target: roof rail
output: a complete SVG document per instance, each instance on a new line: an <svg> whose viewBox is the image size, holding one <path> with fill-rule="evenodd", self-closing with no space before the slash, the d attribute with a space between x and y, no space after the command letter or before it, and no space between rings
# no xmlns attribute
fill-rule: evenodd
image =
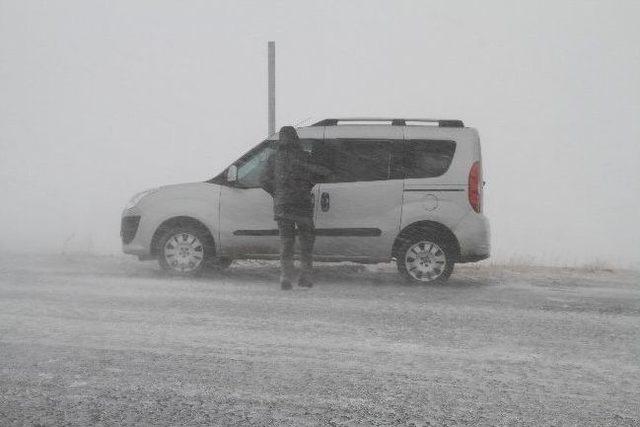
<svg viewBox="0 0 640 427"><path fill-rule="evenodd" d="M365 118L332 118L319 121L310 126L337 126L339 122L379 122L386 121L391 122L391 125L396 126L405 126L407 122L437 123L439 127L464 127L463 121L454 119L436 119L414 118L374 118L369 117Z"/></svg>

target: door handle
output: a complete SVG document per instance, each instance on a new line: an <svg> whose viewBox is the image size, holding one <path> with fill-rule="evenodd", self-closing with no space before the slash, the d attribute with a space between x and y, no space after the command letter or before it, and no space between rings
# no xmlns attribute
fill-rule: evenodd
<svg viewBox="0 0 640 427"><path fill-rule="evenodd" d="M329 210L330 206L330 197L329 193L323 192L321 195L321 209L323 212L327 212Z"/></svg>

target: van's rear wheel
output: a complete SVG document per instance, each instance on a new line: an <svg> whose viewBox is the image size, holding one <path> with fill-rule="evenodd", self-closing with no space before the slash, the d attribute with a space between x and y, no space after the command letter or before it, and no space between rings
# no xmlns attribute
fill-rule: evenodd
<svg viewBox="0 0 640 427"><path fill-rule="evenodd" d="M172 274L184 276L192 276L200 274L213 254L213 247L210 236L204 231L197 227L189 226L180 226L168 230L161 238L159 242L159 264L166 271Z"/></svg>
<svg viewBox="0 0 640 427"><path fill-rule="evenodd" d="M399 271L407 281L414 283L443 283L447 281L453 271L454 263L454 253L450 245L444 240L435 235L427 234L417 236L413 236L401 244L397 253L397 266Z"/></svg>

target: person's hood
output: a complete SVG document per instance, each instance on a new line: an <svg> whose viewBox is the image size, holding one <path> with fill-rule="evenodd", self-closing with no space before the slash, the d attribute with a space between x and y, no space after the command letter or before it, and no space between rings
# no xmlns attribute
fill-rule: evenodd
<svg viewBox="0 0 640 427"><path fill-rule="evenodd" d="M299 138L295 129L291 126L285 126L280 129L279 135L279 147L291 146L299 144Z"/></svg>

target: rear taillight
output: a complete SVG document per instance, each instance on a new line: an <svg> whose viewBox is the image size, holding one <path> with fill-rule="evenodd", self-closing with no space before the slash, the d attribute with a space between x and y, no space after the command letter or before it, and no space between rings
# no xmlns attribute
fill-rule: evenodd
<svg viewBox="0 0 640 427"><path fill-rule="evenodd" d="M481 192L482 178L482 172L481 163L478 161L473 164L471 168L469 173L468 184L468 194L469 202L474 211L480 213L482 208Z"/></svg>

